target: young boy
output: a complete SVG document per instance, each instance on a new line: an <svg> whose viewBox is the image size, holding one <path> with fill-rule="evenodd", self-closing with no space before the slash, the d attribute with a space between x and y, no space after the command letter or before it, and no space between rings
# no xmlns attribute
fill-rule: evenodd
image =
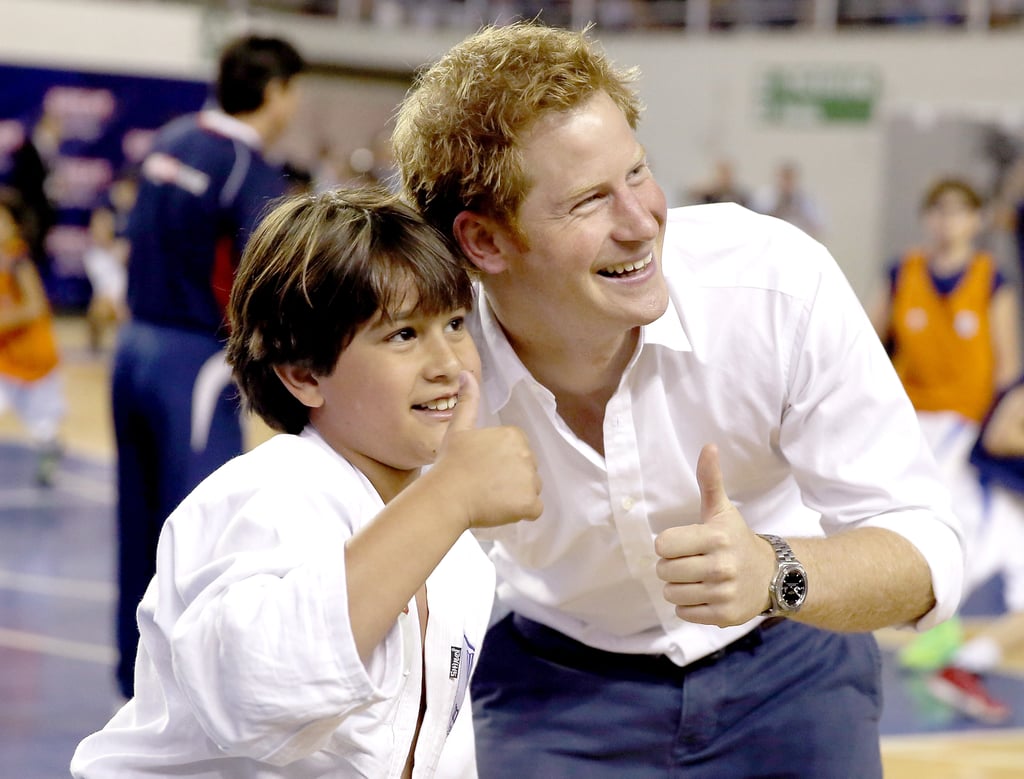
<svg viewBox="0 0 1024 779"><path fill-rule="evenodd" d="M140 642L133 699L100 731L81 742L70 767L77 778L161 774L196 777L475 777L472 726L465 690L489 617L494 586L491 565L466 530L537 517L541 511L536 466L522 431L509 427L475 430L479 357L463 322L471 302L470 281L439 236L411 210L379 190L331 192L286 200L267 216L248 244L231 294L228 358L248 406L282 434L218 469L171 514L162 531L155 576L139 608ZM417 480L421 466L435 464Z"/></svg>

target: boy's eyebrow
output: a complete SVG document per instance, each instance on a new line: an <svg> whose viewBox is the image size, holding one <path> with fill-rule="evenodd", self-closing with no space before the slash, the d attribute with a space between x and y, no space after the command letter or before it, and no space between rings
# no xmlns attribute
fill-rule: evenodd
<svg viewBox="0 0 1024 779"><path fill-rule="evenodd" d="M396 312L391 318L392 321L400 321L413 318L419 314L420 310L419 305L415 305L406 310Z"/></svg>
<svg viewBox="0 0 1024 779"><path fill-rule="evenodd" d="M383 323L395 323L410 319L415 318L419 312L419 306L415 305L407 309L395 312L392 314L386 311L381 311L380 320Z"/></svg>
<svg viewBox="0 0 1024 779"><path fill-rule="evenodd" d="M412 319L418 312L418 306L414 306L406 310L396 312L392 314L385 309L379 309L367 325L369 329L380 329L392 327L404 320Z"/></svg>

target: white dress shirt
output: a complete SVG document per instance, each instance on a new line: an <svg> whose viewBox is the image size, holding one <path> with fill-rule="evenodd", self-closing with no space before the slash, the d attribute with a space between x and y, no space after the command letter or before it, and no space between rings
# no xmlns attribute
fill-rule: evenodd
<svg viewBox="0 0 1024 779"><path fill-rule="evenodd" d="M700 498L694 471L703 444L717 443L727 493L753 531L791 537L823 536L863 526L885 527L909 539L930 564L937 605L916 624L922 630L953 614L962 592L963 560L958 528L908 399L858 300L827 250L793 226L728 203L670 209L662 262L671 298L666 313L641 331L640 342L604 412L604 457L578 438L558 415L553 394L532 378L509 345L482 292L470 325L483 358L484 421L522 426L536 453L543 482L544 514L534 522L513 524L488 532L499 580L498 595L505 606L589 645L624 653L663 653L682 666L712 652L753 628L757 621L727 629L682 622L662 596L664 584L655 574L654 536L669 527L699 521Z"/></svg>
<svg viewBox="0 0 1024 779"><path fill-rule="evenodd" d="M427 580L428 619L425 650L414 599L364 667L349 624L344 548L346 540L381 511L383 504L367 478L308 428L301 436L280 435L226 464L201 484L167 520L160 538L157 571L138 610L141 638L136 671L136 694L102 730L81 742L70 766L75 777L166 775L225 779L401 777L420 709L422 679L425 665L427 707L416 746L414 777L476 777L468 679L489 618L494 588L493 568L471 535L464 533Z"/></svg>

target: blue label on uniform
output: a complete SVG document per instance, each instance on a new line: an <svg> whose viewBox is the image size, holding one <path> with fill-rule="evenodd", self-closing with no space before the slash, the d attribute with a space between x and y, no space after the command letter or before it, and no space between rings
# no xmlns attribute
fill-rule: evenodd
<svg viewBox="0 0 1024 779"><path fill-rule="evenodd" d="M460 710L468 688L476 650L464 634L462 647L451 646L450 665L450 680L457 680L457 686L454 700L449 720L447 732L450 733Z"/></svg>

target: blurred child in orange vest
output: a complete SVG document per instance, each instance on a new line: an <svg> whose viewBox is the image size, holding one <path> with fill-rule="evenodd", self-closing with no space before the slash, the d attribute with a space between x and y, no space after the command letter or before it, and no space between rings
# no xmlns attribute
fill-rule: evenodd
<svg viewBox="0 0 1024 779"><path fill-rule="evenodd" d="M65 409L63 391L58 370L59 357L50 308L42 280L30 256L20 225L20 200L12 190L4 189L0 191L0 414L12 407L25 427L38 453L36 480L42 486L52 485L59 459L59 432Z"/></svg>
<svg viewBox="0 0 1024 779"><path fill-rule="evenodd" d="M921 207L928 243L907 253L890 269L888 294L876 305L872 318L879 335L887 342L896 369L915 408L921 411L954 411L977 423L985 417L998 390L1010 385L1021 373L1017 292L1005 279L992 256L977 249L976 240L982 228L982 199L968 183L950 177L936 182L927 192Z"/></svg>

